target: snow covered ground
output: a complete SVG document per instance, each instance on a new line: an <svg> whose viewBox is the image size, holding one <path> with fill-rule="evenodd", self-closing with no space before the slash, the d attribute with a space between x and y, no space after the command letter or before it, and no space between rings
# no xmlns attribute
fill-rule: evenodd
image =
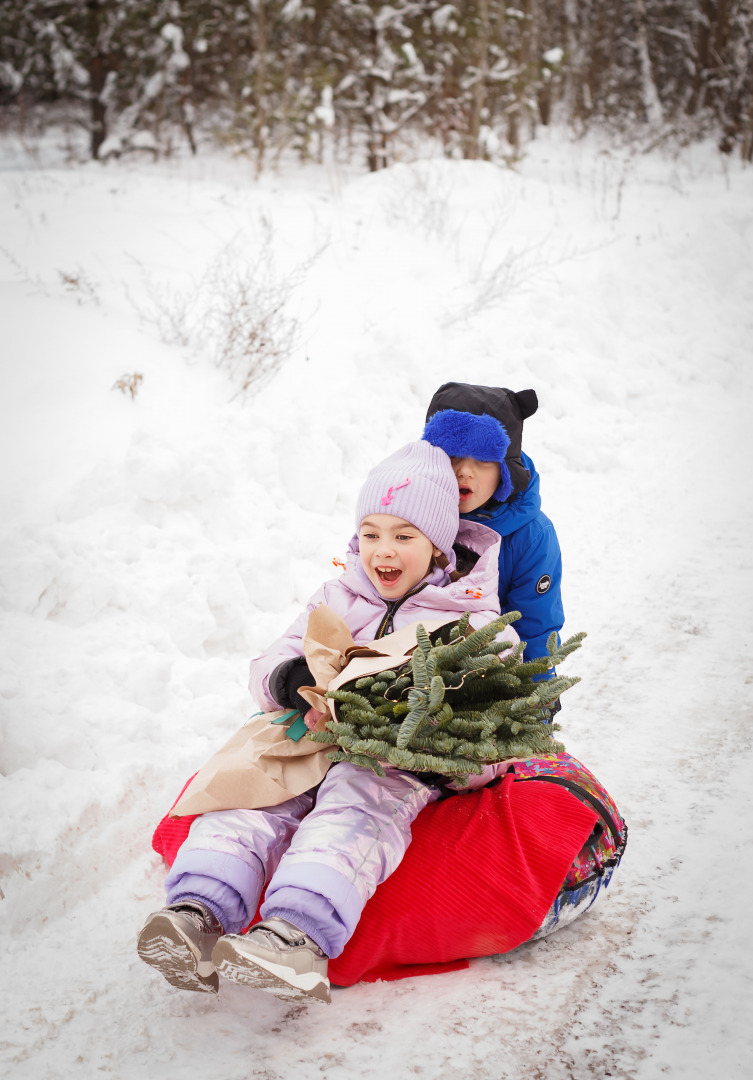
<svg viewBox="0 0 753 1080"><path fill-rule="evenodd" d="M0 146L1 582L2 1072L15 1080L102 1076L156 1080L397 1077L559 1080L748 1077L752 1070L748 839L751 807L752 499L753 171L700 146L675 159L541 138L514 172L485 163L420 161L370 176L337 166L288 166L255 182L246 163L224 159L67 165L52 143L32 160L7 135ZM538 390L540 405L523 442L542 475L544 507L556 524L565 556L566 632L588 631L585 647L568 662L584 681L565 696L563 741L607 784L630 824L630 844L608 894L581 922L511 955L474 961L466 972L335 990L332 1008L295 1006L228 984L216 1001L174 990L138 960L133 943L145 916L161 903L162 866L150 848L150 833L188 775L254 710L245 687L247 659L281 632L346 549L356 490L370 464L419 434L430 393L447 378ZM243 291L260 308L270 296L288 298L278 340L299 329L290 357L264 386L239 395L239 377L214 364L229 325L244 325Z"/></svg>

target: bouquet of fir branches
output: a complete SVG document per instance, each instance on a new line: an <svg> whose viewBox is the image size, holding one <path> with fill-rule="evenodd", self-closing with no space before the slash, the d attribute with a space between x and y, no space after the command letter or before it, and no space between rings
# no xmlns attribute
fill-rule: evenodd
<svg viewBox="0 0 753 1080"><path fill-rule="evenodd" d="M520 617L520 612L509 612L477 631L469 630L469 612L448 630L447 625L431 637L419 623L416 647L409 662L397 668L361 678L327 693L336 703L337 719L327 721L326 730L307 734L314 741L337 744L338 749L327 755L332 761L348 761L384 776L384 763L416 773L430 773L463 783L471 773L482 774L484 765L509 759L560 753L565 747L552 736L560 727L551 722L551 707L563 692L581 680L577 677L543 677L582 644L583 632L558 645L556 632L550 635L547 646L549 656L522 663L523 644L494 640L503 628Z"/></svg>

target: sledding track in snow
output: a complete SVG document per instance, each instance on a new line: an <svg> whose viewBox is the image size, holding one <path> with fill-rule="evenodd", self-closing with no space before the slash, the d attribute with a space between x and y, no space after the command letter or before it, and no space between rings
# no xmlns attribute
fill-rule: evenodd
<svg viewBox="0 0 753 1080"><path fill-rule="evenodd" d="M60 1080L91 1073L123 1079L190 1080L203 1071L226 1080L396 1077L571 1080L744 1077L752 1047L743 1011L750 960L739 880L740 840L750 816L750 509L753 174L701 146L681 158L639 157L551 138L534 144L515 174L484 163L425 162L366 178L337 168L294 167L252 183L238 164L213 157L152 165L30 166L7 141L0 148L0 229L7 252L0 281L5 369L1 550L3 919L2 1064L13 1080ZM172 989L135 956L135 934L161 898L162 870L148 847L151 830L189 773L252 711L244 685L247 658L283 629L345 548L357 485L373 461L419 433L426 401L441 380L457 378L538 389L542 408L526 427L526 445L541 474L544 506L557 525L565 557L566 631L590 634L570 663L584 681L566 696L562 718L565 745L606 783L630 823L628 853L605 898L578 923L508 956L475 961L466 972L334 991L328 1015L225 983L217 1000ZM281 270L313 260L294 300L305 333L281 375L243 403L210 357L164 343L144 313L159 290L184 288L231 242L248 251L260 242L261 217L270 222ZM135 399L111 388L124 373L144 375Z"/></svg>

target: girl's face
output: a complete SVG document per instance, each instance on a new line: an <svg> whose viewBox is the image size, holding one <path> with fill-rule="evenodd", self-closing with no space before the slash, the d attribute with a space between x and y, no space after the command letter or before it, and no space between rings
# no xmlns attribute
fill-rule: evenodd
<svg viewBox="0 0 753 1080"><path fill-rule="evenodd" d="M359 534L359 547L361 563L368 577L381 597L387 600L399 599L421 582L428 574L433 554L438 557L441 553L422 532L405 520L390 514L371 514L361 522Z"/></svg>
<svg viewBox="0 0 753 1080"><path fill-rule="evenodd" d="M500 483L501 478L500 467L497 462L487 462L465 457L451 457L453 470L458 481L459 491L459 509L461 513L469 513L484 505L493 495Z"/></svg>

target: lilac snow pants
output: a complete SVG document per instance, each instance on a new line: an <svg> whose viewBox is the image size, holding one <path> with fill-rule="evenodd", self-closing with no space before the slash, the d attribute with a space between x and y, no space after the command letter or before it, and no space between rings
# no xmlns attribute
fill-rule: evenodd
<svg viewBox="0 0 753 1080"><path fill-rule="evenodd" d="M438 797L440 791L421 782L415 775L388 768L385 778L347 763L338 763L329 770L314 797L309 792L272 808L210 812L196 818L166 880L167 902L171 904L191 898L200 900L210 908L228 933L237 933L253 919L265 883L266 894L261 917L284 917L311 936L329 957L338 956L353 933L366 903L378 886L397 868L411 839L411 825L421 810Z"/></svg>

